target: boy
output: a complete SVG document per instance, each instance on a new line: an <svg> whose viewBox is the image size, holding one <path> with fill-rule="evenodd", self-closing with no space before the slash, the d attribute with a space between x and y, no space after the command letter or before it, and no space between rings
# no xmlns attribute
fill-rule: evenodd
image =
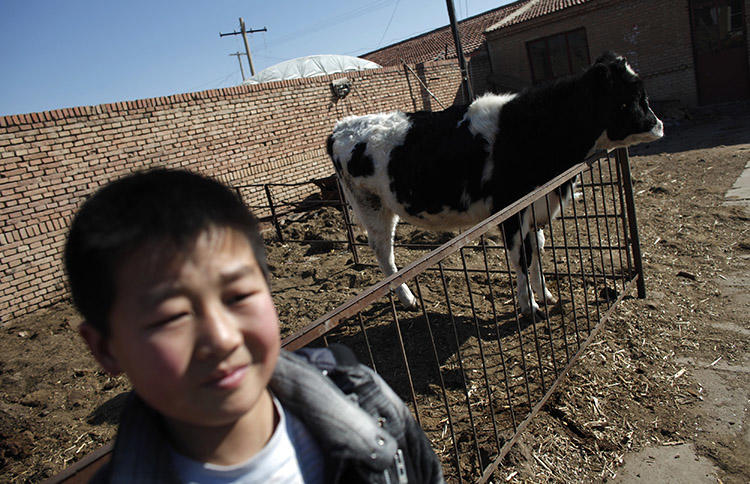
<svg viewBox="0 0 750 484"><path fill-rule="evenodd" d="M442 482L442 471L430 445L405 406L379 376L355 360L351 352L342 347L288 353L280 349L279 324L268 285L268 271L257 221L232 190L210 179L187 172L160 169L131 175L105 186L83 204L72 223L64 256L74 302L85 319L79 330L95 358L110 374L126 373L134 389L123 413L111 461L95 479L112 482L367 482L400 483Z"/></svg>

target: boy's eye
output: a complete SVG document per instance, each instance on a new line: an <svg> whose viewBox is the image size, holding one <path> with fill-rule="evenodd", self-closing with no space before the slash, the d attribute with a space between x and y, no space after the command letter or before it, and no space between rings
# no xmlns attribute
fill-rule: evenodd
<svg viewBox="0 0 750 484"><path fill-rule="evenodd" d="M242 292L244 293L240 293L230 296L226 301L228 305L237 304L242 302L251 297L254 293L252 292Z"/></svg>
<svg viewBox="0 0 750 484"><path fill-rule="evenodd" d="M163 318L161 318L156 321L152 323L147 327L150 329L154 329L165 326L169 324L177 321L190 313L186 312L181 312L179 313L175 313Z"/></svg>

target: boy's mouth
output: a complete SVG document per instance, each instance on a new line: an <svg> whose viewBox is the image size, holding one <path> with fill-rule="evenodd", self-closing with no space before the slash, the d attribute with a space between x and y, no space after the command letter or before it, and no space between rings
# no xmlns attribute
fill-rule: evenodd
<svg viewBox="0 0 750 484"><path fill-rule="evenodd" d="M204 386L216 388L224 390L233 389L239 387L248 369L248 365L239 365L223 370L214 371L203 384Z"/></svg>

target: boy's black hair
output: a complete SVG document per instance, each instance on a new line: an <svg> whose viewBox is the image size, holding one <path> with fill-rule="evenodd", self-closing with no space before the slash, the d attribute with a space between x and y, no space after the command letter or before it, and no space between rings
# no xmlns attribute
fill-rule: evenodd
<svg viewBox="0 0 750 484"><path fill-rule="evenodd" d="M127 256L148 243L170 243L178 250L183 250L191 244L200 233L212 228L231 228L245 236L268 282L268 271L262 237L259 232L258 221L232 189L212 179L183 170L154 169L129 175L105 185L85 201L72 221L65 249L65 263L74 303L86 320L104 334L108 335L108 317L115 298L115 276L119 266Z"/></svg>

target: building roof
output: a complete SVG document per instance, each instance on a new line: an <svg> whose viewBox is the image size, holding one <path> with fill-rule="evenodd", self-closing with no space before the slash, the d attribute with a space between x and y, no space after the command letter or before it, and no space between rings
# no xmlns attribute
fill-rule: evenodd
<svg viewBox="0 0 750 484"><path fill-rule="evenodd" d="M593 0L520 0L457 22L464 54L470 56L482 46L485 40L484 35L485 31L495 31L513 25L519 24L572 6L590 2ZM400 64L402 59L411 64L456 57L455 49L450 25L445 26L360 56L384 66Z"/></svg>
<svg viewBox="0 0 750 484"><path fill-rule="evenodd" d="M526 0L515 3L519 7L496 23L489 27L486 31L495 31L509 26L518 24L553 13L560 11L573 6L580 5L591 2L591 0Z"/></svg>

